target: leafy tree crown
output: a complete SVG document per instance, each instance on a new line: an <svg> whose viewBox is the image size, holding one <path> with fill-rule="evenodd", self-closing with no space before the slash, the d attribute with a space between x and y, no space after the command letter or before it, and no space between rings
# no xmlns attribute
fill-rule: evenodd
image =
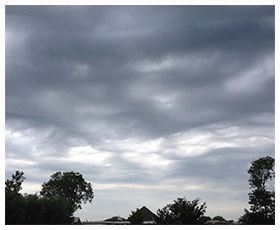
<svg viewBox="0 0 280 230"><path fill-rule="evenodd" d="M11 180L7 179L5 182L6 190L12 191L18 193L22 188L21 186L24 180L25 180L24 173L19 171L16 171L15 174L12 175L12 179Z"/></svg>
<svg viewBox="0 0 280 230"><path fill-rule="evenodd" d="M202 205L199 205L200 199L198 198L189 202L185 197L181 198L177 198L177 199L176 201L175 199L173 204L169 204L162 208L157 211L158 219L157 217L156 222L159 224L200 224L204 221L205 221L203 217L206 210L206 205L205 201Z"/></svg>
<svg viewBox="0 0 280 230"><path fill-rule="evenodd" d="M143 224L144 218L142 214L140 209L137 208L135 211L131 211L131 213L127 220L131 222L130 223L134 225L138 225Z"/></svg>
<svg viewBox="0 0 280 230"><path fill-rule="evenodd" d="M248 172L250 175L249 183L251 187L252 188L256 188L261 189L261 188L265 189L267 180L271 179L275 177L274 166L275 161L274 158L267 156L254 161L253 161L248 171Z"/></svg>
<svg viewBox="0 0 280 230"><path fill-rule="evenodd" d="M94 195L91 183L85 181L83 177L80 173L71 171L72 172L57 172L52 175L51 174L51 179L47 182L43 183L41 192L39 193L43 196L53 196L60 197L71 200L75 205L77 210L81 208L82 200L85 204L88 200L91 203L94 197Z"/></svg>
<svg viewBox="0 0 280 230"><path fill-rule="evenodd" d="M240 221L246 224L275 224L275 195L274 188L268 190L267 184L268 180L272 180L275 176L274 166L275 162L274 158L267 156L266 157L260 158L252 162L250 167L248 171L250 177L248 181L252 191L248 194L249 196L250 212L246 209L244 210L245 214L239 218Z"/></svg>

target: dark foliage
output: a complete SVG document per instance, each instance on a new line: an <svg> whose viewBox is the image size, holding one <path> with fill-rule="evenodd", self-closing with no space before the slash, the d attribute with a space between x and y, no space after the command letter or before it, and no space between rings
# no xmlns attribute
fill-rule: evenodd
<svg viewBox="0 0 280 230"><path fill-rule="evenodd" d="M244 224L256 224L260 225L262 224L266 225L271 224L275 224L275 194L274 190L270 190L267 186L267 181L272 180L275 176L274 167L275 159L268 156L259 159L252 162L251 166L248 172L250 175L249 182L250 188L253 190L248 194L249 196L250 212L245 208L245 214L238 220Z"/></svg>
<svg viewBox="0 0 280 230"><path fill-rule="evenodd" d="M70 200L65 199L61 197L50 196L46 197L41 197L36 194L31 195L31 194L22 195L19 191L21 190L21 185L25 178L23 176L23 172L16 171L15 175L12 175L12 180L6 180L5 195L5 221L6 225L33 225L42 224L46 225L57 224L55 225L64 224L71 224L73 220L73 214L75 210L75 204Z"/></svg>
<svg viewBox="0 0 280 230"><path fill-rule="evenodd" d="M73 220L74 207L73 203L62 198L52 197L40 197L35 194L23 196L22 194L17 194L13 192L6 191L6 213L5 220L7 225L48 225L71 224Z"/></svg>
<svg viewBox="0 0 280 230"><path fill-rule="evenodd" d="M6 180L5 183L6 189L11 190L9 191L13 191L17 193L22 189L21 185L23 182L25 178L23 175L25 173L17 171L16 172L16 173L12 175L12 180Z"/></svg>
<svg viewBox="0 0 280 230"><path fill-rule="evenodd" d="M244 210L245 214L239 218L239 222L243 223L241 224L252 225L274 225L275 223L275 219L273 218L267 218L264 212L263 211L259 212L251 212L246 209Z"/></svg>
<svg viewBox="0 0 280 230"><path fill-rule="evenodd" d="M212 220L212 218L208 216L203 216L201 219L202 223L204 223L208 221Z"/></svg>
<svg viewBox="0 0 280 230"><path fill-rule="evenodd" d="M75 206L76 210L81 208L82 200L85 204L88 200L91 203L94 197L93 190L91 184L85 181L83 177L79 172L57 172L51 175L51 179L47 182L43 183L41 192L39 193L43 196L49 197L51 196L60 197L72 201Z"/></svg>
<svg viewBox="0 0 280 230"><path fill-rule="evenodd" d="M163 209L158 209L157 214L156 223L159 224L169 224L173 225L190 224L203 224L205 220L203 216L206 210L206 205L205 201L202 205L199 206L199 202L200 200L198 198L192 201L188 201L185 197L183 198L178 198L176 201L175 199L173 204L169 204L162 208Z"/></svg>
<svg viewBox="0 0 280 230"><path fill-rule="evenodd" d="M123 218L121 218L117 216L113 216L113 217L107 219L104 221L125 221L125 219Z"/></svg>
<svg viewBox="0 0 280 230"><path fill-rule="evenodd" d="M17 171L16 172L16 173L12 175L12 179L10 180L7 179L5 182L5 220L6 224L20 224L24 223L25 219L24 215L25 205L25 201L24 197L18 192L23 188L21 186L25 178L23 175L25 173Z"/></svg>
<svg viewBox="0 0 280 230"><path fill-rule="evenodd" d="M8 224L15 224L13 225L20 224L24 224L25 220L25 213L26 201L23 196L19 193L6 189L5 192L5 223Z"/></svg>
<svg viewBox="0 0 280 230"><path fill-rule="evenodd" d="M139 225L143 224L144 218L140 210L140 209L137 208L135 211L131 211L131 213L127 220L130 221L131 224L135 225Z"/></svg>
<svg viewBox="0 0 280 230"><path fill-rule="evenodd" d="M217 216L213 217L213 220L220 221L227 221L221 216Z"/></svg>

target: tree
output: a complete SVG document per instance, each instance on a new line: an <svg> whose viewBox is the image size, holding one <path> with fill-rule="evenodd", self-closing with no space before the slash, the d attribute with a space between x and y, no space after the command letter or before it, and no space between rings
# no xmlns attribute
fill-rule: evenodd
<svg viewBox="0 0 280 230"><path fill-rule="evenodd" d="M238 220L246 224L275 224L275 195L274 188L270 189L267 185L268 181L271 181L275 176L274 167L275 161L273 157L265 156L267 157L260 158L252 162L249 171L250 177L248 181L252 191L248 194L249 196L250 212L246 209L244 210L245 214Z"/></svg>
<svg viewBox="0 0 280 230"><path fill-rule="evenodd" d="M11 180L7 179L5 182L5 223L8 224L20 224L24 223L24 218L25 200L23 196L19 192L22 188L21 186L25 178L23 172L16 171L15 174L12 174L12 178Z"/></svg>
<svg viewBox="0 0 280 230"><path fill-rule="evenodd" d="M65 198L51 196L53 197L43 197L39 199L39 200L44 208L44 212L42 216L44 217L41 224L43 223L46 224L50 224L54 225L63 224L63 225L72 223L74 218L73 214L75 211L75 206L72 201L68 200L63 199Z"/></svg>
<svg viewBox="0 0 280 230"><path fill-rule="evenodd" d="M213 217L213 220L222 221L227 221L221 216L217 216Z"/></svg>
<svg viewBox="0 0 280 230"><path fill-rule="evenodd" d="M125 221L125 219L119 216L114 216L112 217L105 220L106 221Z"/></svg>
<svg viewBox="0 0 280 230"><path fill-rule="evenodd" d="M21 193L17 193L6 188L5 191L5 223L6 225L11 224L15 225L20 224L24 224L25 220L25 200Z"/></svg>
<svg viewBox="0 0 280 230"><path fill-rule="evenodd" d="M41 197L36 194L29 194L23 195L19 193L22 183L25 178L23 176L23 172L16 171L16 173L12 176L12 180L6 180L5 197L5 224L8 225L22 225L29 224L27 225L44 224L68 224L72 223L73 219L73 214L75 210L75 207L72 201L63 199L63 198L51 196L47 197Z"/></svg>
<svg viewBox="0 0 280 230"><path fill-rule="evenodd" d="M233 225L234 224L234 220L227 220L227 222L229 225Z"/></svg>
<svg viewBox="0 0 280 230"><path fill-rule="evenodd" d="M201 219L202 223L204 223L211 220L213 219L209 216L203 216Z"/></svg>
<svg viewBox="0 0 280 230"><path fill-rule="evenodd" d="M249 183L251 187L251 188L262 189L266 189L267 180L271 179L275 177L274 166L275 162L274 158L267 156L266 157L260 158L259 159L252 162L249 170L248 171L249 175L250 173Z"/></svg>
<svg viewBox="0 0 280 230"><path fill-rule="evenodd" d="M173 225L182 224L202 224L205 219L203 217L206 210L206 205L205 201L202 205L199 206L200 199L198 198L192 201L188 201L185 197L183 198L177 198L177 199L176 201L175 199L173 204L169 204L162 208L163 209L158 209L157 214L156 223L159 224L175 224Z"/></svg>
<svg viewBox="0 0 280 230"><path fill-rule="evenodd" d="M131 211L131 213L127 220L131 222L130 223L134 225L138 225L143 224L144 218L140 210L140 209L137 208L136 211Z"/></svg>
<svg viewBox="0 0 280 230"><path fill-rule="evenodd" d="M12 191L18 193L22 188L21 186L24 180L25 180L24 173L22 172L16 171L16 173L12 175L12 180L8 180L8 178L5 182L5 185L7 190Z"/></svg>
<svg viewBox="0 0 280 230"><path fill-rule="evenodd" d="M25 219L24 224L32 225L41 224L48 225L71 224L73 221L73 214L75 210L74 204L70 200L66 200L62 198L53 196L49 197L40 197L35 194L29 194L25 196L26 203L25 212Z"/></svg>
<svg viewBox="0 0 280 230"><path fill-rule="evenodd" d="M83 177L80 173L71 171L72 172L57 172L53 174L48 182L44 182L40 194L47 197L51 196L60 197L72 201L75 206L75 210L81 209L82 200L85 204L88 200L91 203L94 197L94 195L91 183L85 181Z"/></svg>

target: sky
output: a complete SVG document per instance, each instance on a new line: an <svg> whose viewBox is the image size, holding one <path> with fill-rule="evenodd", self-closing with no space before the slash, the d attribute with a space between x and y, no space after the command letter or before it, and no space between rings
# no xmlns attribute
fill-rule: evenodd
<svg viewBox="0 0 280 230"><path fill-rule="evenodd" d="M221 215L227 219L237 220L248 206L249 178L247 171L252 161L265 156L274 156L275 138L275 39L274 6L26 6L5 6L5 9L5 163L5 176L7 180L16 170L23 171L26 178L23 184L23 193L34 193L40 191L42 183L50 180L50 175L58 171L79 171L93 186L95 197L92 204L88 203L74 214L84 220L101 220L117 215L127 218L131 211L146 205L153 213L181 196L189 200L198 198L207 205L206 215L211 216Z"/></svg>

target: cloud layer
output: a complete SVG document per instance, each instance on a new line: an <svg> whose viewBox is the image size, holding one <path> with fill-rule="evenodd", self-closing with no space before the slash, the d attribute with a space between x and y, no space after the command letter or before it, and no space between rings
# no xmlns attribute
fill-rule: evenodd
<svg viewBox="0 0 280 230"><path fill-rule="evenodd" d="M247 203L248 184L246 171L253 160L266 155L274 156L274 64L274 6L6 6L6 174L8 178L15 170L25 171L27 191L40 190L40 184L49 179L50 174L57 171L78 171L95 185L96 198L93 205L87 205L78 213L82 218L95 219L106 218L119 213L125 217L135 208L146 205L155 211L179 196L186 196L189 200L199 197L208 203L207 214L212 215L223 215L227 218L238 219Z"/></svg>

